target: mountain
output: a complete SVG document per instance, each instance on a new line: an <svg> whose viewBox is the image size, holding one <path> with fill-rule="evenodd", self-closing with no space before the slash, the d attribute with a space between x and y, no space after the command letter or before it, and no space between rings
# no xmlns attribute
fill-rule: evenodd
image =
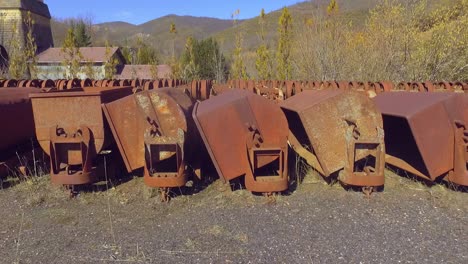
<svg viewBox="0 0 468 264"><path fill-rule="evenodd" d="M223 51L229 52L233 49L236 29L234 29L232 20L227 20L205 17L169 15L149 21L140 25L135 25L124 22L110 22L93 25L93 44L97 46L104 45L106 38L114 45L131 45L135 43L136 39L141 38L153 44L160 52L163 57L171 56L172 50L173 37L169 32L170 24L175 23L177 30L177 34L175 38L175 44L176 52L179 53L183 50L186 38L190 36L200 39L208 37L213 37L220 41ZM363 23L364 19L362 19L367 13L368 9L376 5L377 0L356 0L352 1L338 0L341 10L345 11L346 16L354 16L357 24ZM294 19L295 23L300 23L307 17L328 4L329 0L315 0L298 3L289 7ZM245 50L254 50L259 41L258 34L259 29L258 18L238 21L238 27L243 33ZM277 22L282 10L277 10L266 15L266 22L265 29L267 39L273 43L276 35ZM63 23L53 19L52 24L54 39L56 46L60 46L63 42L67 26Z"/></svg>
<svg viewBox="0 0 468 264"><path fill-rule="evenodd" d="M259 18L257 17L245 21L239 24L237 28L231 27L225 30L218 32L212 36L220 42L224 52L229 52L234 49L235 41L235 36L237 31L242 32L243 40L243 48L247 51L254 51L258 46L260 42L259 32L260 30ZM364 25L369 9L375 6L378 1L374 0L362 0L346 1L337 1L339 4L341 18L352 23L356 28ZM288 7L293 19L293 28L298 28L307 19L315 15L325 13L326 5L330 2L326 0L316 0L298 3ZM276 40L278 23L282 10L276 10L265 15L265 26L264 30L266 34L265 38L271 47L275 45Z"/></svg>
<svg viewBox="0 0 468 264"><path fill-rule="evenodd" d="M145 23L140 25L135 25L124 22L111 22L92 25L92 33L93 45L98 46L104 45L106 38L114 45L130 45L135 44L136 40L140 38L150 43L161 52L162 57L168 57L172 52L173 37L169 32L171 22L176 25L177 32L175 39L176 51L180 52L183 48L187 37L191 35L198 39L202 39L224 30L232 26L232 21L213 18L203 17L184 16L168 15ZM55 46L61 46L66 34L67 24L53 19L52 24Z"/></svg>
<svg viewBox="0 0 468 264"><path fill-rule="evenodd" d="M223 51L229 56L234 47L236 31L240 30L243 35L243 47L246 52L253 52L259 44L260 39L258 35L260 28L257 17L246 20L239 20L235 29L232 20L227 20L204 17L170 15L155 19L140 25L135 25L124 22L112 22L93 25L92 29L93 46L103 46L107 38L111 44L123 46L135 44L136 40L140 38L148 42L159 51L163 59L171 56L174 42L177 55L183 51L186 39L189 35L201 39L208 37L213 37L218 40ZM364 25L370 10L376 6L382 0L337 0L340 12L340 18L358 28ZM318 14L324 14L330 0L313 0L298 3L289 7L296 28L307 19ZM276 39L278 21L282 10L276 10L265 15L265 26L266 38L272 48ZM67 25L59 21L52 19L52 29L56 47L61 45L65 36ZM176 25L177 32L174 40L169 32L171 22ZM429 4L451 2L455 0L428 0ZM408 0L396 0L406 4Z"/></svg>

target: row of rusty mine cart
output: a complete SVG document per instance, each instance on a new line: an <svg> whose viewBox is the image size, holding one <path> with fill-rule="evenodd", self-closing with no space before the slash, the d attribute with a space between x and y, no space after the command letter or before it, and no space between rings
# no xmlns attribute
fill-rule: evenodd
<svg viewBox="0 0 468 264"><path fill-rule="evenodd" d="M211 173L210 168L225 182L242 179L247 190L268 194L287 190L292 171L288 171L292 153L296 153L326 179L338 179L343 185L359 187L367 194L384 184L384 171L386 164L431 182L442 180L461 186L468 186L467 164L468 116L467 83L459 82L424 83L275 81L253 81L233 80L223 85L207 80L187 82L176 80L76 80L0 80L0 144L1 156L0 175L12 170L11 156L17 157L18 146L34 137L50 160L50 174L53 183L70 186L90 184L102 179L103 157L111 149L122 160L128 173L143 171L144 181L148 186L162 188L165 200L169 189L184 186L190 177L202 178Z"/></svg>
<svg viewBox="0 0 468 264"><path fill-rule="evenodd" d="M136 87L147 90L155 88L166 87L175 87L183 84L184 82L180 80L174 79L143 80L137 79L121 79L117 80L105 79L101 80L83 79L78 79L73 79L43 80L37 79L27 80L5 79L0 79L0 88L15 88L19 87L23 88L43 88L41 89L52 88L60 90L87 87L123 87L127 86Z"/></svg>

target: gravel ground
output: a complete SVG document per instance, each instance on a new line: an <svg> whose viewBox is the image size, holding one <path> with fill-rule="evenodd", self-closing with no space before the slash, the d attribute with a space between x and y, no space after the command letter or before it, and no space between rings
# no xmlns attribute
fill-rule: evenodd
<svg viewBox="0 0 468 264"><path fill-rule="evenodd" d="M238 263L422 263L468 263L468 193L453 191L439 185L429 187L388 172L385 190L366 198L362 193L343 189L339 184L329 185L314 175L308 175L293 193L277 197L273 203L264 197L254 195L244 190L230 191L218 180L197 194L176 196L169 204L160 202L156 192L145 187L141 178L136 178L105 191L86 192L73 199L68 199L66 191L50 185L48 177L37 178L0 190L0 200L3 205L0 221L0 241L1 263Z"/></svg>

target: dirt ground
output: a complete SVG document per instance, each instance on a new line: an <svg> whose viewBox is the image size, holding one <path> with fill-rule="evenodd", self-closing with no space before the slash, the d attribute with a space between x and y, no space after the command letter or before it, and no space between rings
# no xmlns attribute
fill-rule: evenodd
<svg viewBox="0 0 468 264"><path fill-rule="evenodd" d="M46 176L19 181L14 178L4 182L0 195L2 207L0 221L0 263L228 263L410 263L414 262L435 263L468 263L468 193L451 190L442 185L427 186L387 171L385 190L371 195L368 199L360 192L345 189L338 184L329 185L311 172L292 192L276 197L276 201L241 190L232 191L219 180L190 195L178 195L168 203L161 203L156 190L145 187L141 178L136 177L124 183L97 186L94 190L83 192L77 197L70 199L64 189L52 186Z"/></svg>

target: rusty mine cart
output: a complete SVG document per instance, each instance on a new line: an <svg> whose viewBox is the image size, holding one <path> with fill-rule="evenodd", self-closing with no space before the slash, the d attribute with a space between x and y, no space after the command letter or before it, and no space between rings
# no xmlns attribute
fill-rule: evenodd
<svg viewBox="0 0 468 264"><path fill-rule="evenodd" d="M448 93L444 92L428 93L394 92L396 93L383 93L374 98L377 105L383 116L387 152L386 159L387 163L431 182L440 179L462 186L468 186L468 173L467 169L468 153L468 101L466 95L459 93Z"/></svg>
<svg viewBox="0 0 468 264"><path fill-rule="evenodd" d="M361 187L366 194L370 194L374 188L384 185L385 149L382 118L375 105L364 93L334 89L325 90L306 90L280 103L283 110L288 120L291 131L289 139L292 148L323 176L328 179L335 177L345 185Z"/></svg>
<svg viewBox="0 0 468 264"><path fill-rule="evenodd" d="M100 105L132 94L132 87L109 88L85 87L58 91L54 90L30 95L33 110L37 140L46 154L50 156L51 174L52 183L70 186L89 184L98 181L96 158L98 154L113 143L112 133L110 133Z"/></svg>
<svg viewBox="0 0 468 264"><path fill-rule="evenodd" d="M197 127L220 178L226 182L243 177L246 189L253 192L263 193L268 195L277 192L282 192L288 188L288 147L287 143L288 135L288 126L286 118L278 105L272 101L248 91L237 89L230 89L205 101L196 103L193 115Z"/></svg>
<svg viewBox="0 0 468 264"><path fill-rule="evenodd" d="M144 181L148 186L162 188L162 200L168 200L169 188L181 187L186 184L190 172L186 169L191 168L200 179L201 175L201 159L203 152L201 141L191 115L194 102L182 89L174 88L162 88L154 90L138 92L133 95L103 105L105 114L128 172L144 168Z"/></svg>

